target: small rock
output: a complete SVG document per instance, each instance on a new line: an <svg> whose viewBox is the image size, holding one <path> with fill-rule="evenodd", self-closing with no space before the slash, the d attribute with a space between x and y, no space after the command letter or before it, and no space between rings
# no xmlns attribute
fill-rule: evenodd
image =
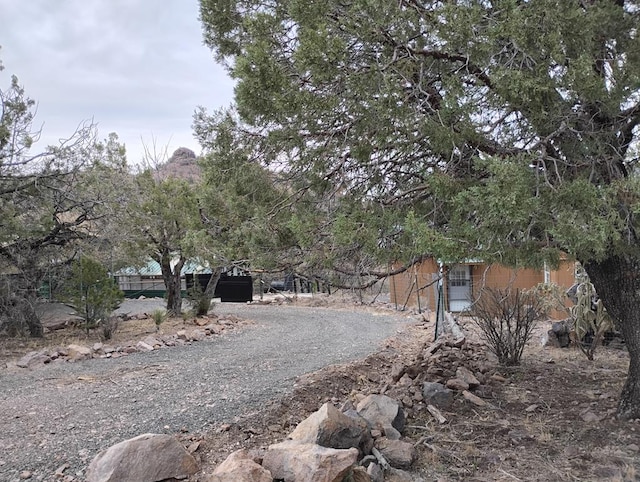
<svg viewBox="0 0 640 482"><path fill-rule="evenodd" d="M459 367L456 371L456 378L462 381L468 385L472 390L480 385L479 381L470 370L464 367Z"/></svg>
<svg viewBox="0 0 640 482"><path fill-rule="evenodd" d="M70 361L77 361L89 358L91 357L91 351L88 347L75 344L70 344L67 348L68 357Z"/></svg>
<svg viewBox="0 0 640 482"><path fill-rule="evenodd" d="M575 446L569 445L570 446L566 446L563 452L564 456L567 458L572 458L577 457L580 453L579 449Z"/></svg>
<svg viewBox="0 0 640 482"><path fill-rule="evenodd" d="M188 334L188 338L190 341L194 341L196 342L200 341L205 340L207 336L205 332L202 330L193 330Z"/></svg>
<svg viewBox="0 0 640 482"><path fill-rule="evenodd" d="M207 482L272 482L273 479L270 472L253 460L247 449L241 449L229 455L215 470L211 476L207 478Z"/></svg>
<svg viewBox="0 0 640 482"><path fill-rule="evenodd" d="M153 351L154 347L143 341L138 341L135 346L139 351L146 352Z"/></svg>
<svg viewBox="0 0 640 482"><path fill-rule="evenodd" d="M375 446L381 453L391 466L393 467L402 469L409 468L415 460L417 455L415 447L410 443L397 440L391 440L387 438L376 439Z"/></svg>
<svg viewBox="0 0 640 482"><path fill-rule="evenodd" d="M33 475L31 471L26 470L21 472L20 471L19 478L23 480L30 479L32 476Z"/></svg>
<svg viewBox="0 0 640 482"><path fill-rule="evenodd" d="M492 380L500 383L504 383L508 380L506 378L498 374L494 374L489 378Z"/></svg>
<svg viewBox="0 0 640 482"><path fill-rule="evenodd" d="M367 472L367 470L363 467L354 467L349 477L345 479L351 482L372 482L372 478Z"/></svg>
<svg viewBox="0 0 640 482"><path fill-rule="evenodd" d="M371 463L367 468L367 472L373 482L384 482L384 473L382 469L379 465L375 463Z"/></svg>
<svg viewBox="0 0 640 482"><path fill-rule="evenodd" d="M421 476L410 473L403 470L392 468L386 475L385 482L427 482ZM438 479L439 482L444 479Z"/></svg>
<svg viewBox="0 0 640 482"><path fill-rule="evenodd" d="M51 362L51 357L42 352L33 351L26 354L21 359L16 362L16 366L22 368L27 368L31 369L37 366L45 364Z"/></svg>
<svg viewBox="0 0 640 482"><path fill-rule="evenodd" d="M581 415L581 419L585 422L600 422L603 418L590 411L588 411L582 414Z"/></svg>
<svg viewBox="0 0 640 482"><path fill-rule="evenodd" d="M453 392L440 383L430 382L424 382L422 392L423 397L426 403L433 405L441 409L446 410L453 404Z"/></svg>
<svg viewBox="0 0 640 482"><path fill-rule="evenodd" d="M330 403L325 403L320 409L301 422L289 436L290 439L303 443L317 444L323 447L338 449L358 448L362 455L370 453L373 442L366 420L358 415L351 417L341 412Z"/></svg>
<svg viewBox="0 0 640 482"><path fill-rule="evenodd" d="M341 482L353 467L358 458L358 450L354 448L346 449L335 449L327 448L314 444L305 444L290 440L278 444L270 445L264 457L262 466L269 471L274 479L282 479L286 482Z"/></svg>
<svg viewBox="0 0 640 482"><path fill-rule="evenodd" d="M98 353L103 352L104 344L100 342L97 342L92 345L92 351Z"/></svg>
<svg viewBox="0 0 640 482"><path fill-rule="evenodd" d="M533 405L528 406L525 410L526 413L530 413L536 411L539 407L539 405L535 404L531 404Z"/></svg>
<svg viewBox="0 0 640 482"><path fill-rule="evenodd" d="M357 404L357 411L367 422L371 428L376 429L383 428L389 424L401 433L404 428L406 420L405 414L399 402L391 398L384 395L369 395Z"/></svg>
<svg viewBox="0 0 640 482"><path fill-rule="evenodd" d="M480 407L484 407L488 405L488 403L482 399L466 390L462 392L463 397L468 401L475 405Z"/></svg>
<svg viewBox="0 0 640 482"><path fill-rule="evenodd" d="M446 386L448 389L460 391L467 390L470 388L469 384L460 379L456 378L452 378L454 379L450 379L446 382Z"/></svg>

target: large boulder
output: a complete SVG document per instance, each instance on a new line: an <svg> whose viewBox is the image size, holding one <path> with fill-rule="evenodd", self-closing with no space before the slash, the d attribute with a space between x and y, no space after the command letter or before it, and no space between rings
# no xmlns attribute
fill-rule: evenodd
<svg viewBox="0 0 640 482"><path fill-rule="evenodd" d="M369 454L373 445L373 441L366 421L361 417L353 418L346 415L329 403L325 403L320 409L301 422L289 436L290 439L303 443L317 444L324 447L339 449L358 448L363 455Z"/></svg>
<svg viewBox="0 0 640 482"><path fill-rule="evenodd" d="M403 431L406 421L406 417L401 405L398 401L384 395L377 395L373 394L366 397L359 402L356 408L358 414L364 418L371 429L380 430L384 432L391 431L387 429L391 427L401 433Z"/></svg>
<svg viewBox="0 0 640 482"><path fill-rule="evenodd" d="M173 478L185 478L197 472L199 467L196 461L173 436L162 434L145 434L119 443L99 453L92 461L87 470L86 482L121 482L125 481L148 482L156 482Z"/></svg>
<svg viewBox="0 0 640 482"><path fill-rule="evenodd" d="M272 482L273 478L270 472L255 461L246 449L241 449L229 455L215 470L212 475L207 478L207 482Z"/></svg>
<svg viewBox="0 0 640 482"><path fill-rule="evenodd" d="M274 479L286 482L342 482L357 461L359 452L356 448L344 449L335 449L323 447L316 444L304 444L291 440L269 446L261 465L270 472Z"/></svg>

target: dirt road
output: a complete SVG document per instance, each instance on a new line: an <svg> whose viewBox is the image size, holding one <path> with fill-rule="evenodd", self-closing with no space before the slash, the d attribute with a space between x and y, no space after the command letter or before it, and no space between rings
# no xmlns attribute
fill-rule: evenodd
<svg viewBox="0 0 640 482"><path fill-rule="evenodd" d="M235 417L261 408L265 402L291 392L296 377L327 365L361 358L374 351L380 343L411 320L400 316L378 315L354 310L337 310L288 306L235 305L221 304L215 310L255 320L256 324L236 333L182 347L176 347L115 359L96 359L83 362L52 364L33 371L0 371L0 481L18 481L21 471L30 471L34 480L56 480L54 472L64 466L64 474L83 481L85 467L99 451L122 440L144 433L203 432L223 422L232 422Z"/></svg>

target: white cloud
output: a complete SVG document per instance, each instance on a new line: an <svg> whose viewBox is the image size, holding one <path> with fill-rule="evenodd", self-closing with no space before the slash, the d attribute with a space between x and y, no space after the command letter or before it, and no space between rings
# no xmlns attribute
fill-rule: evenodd
<svg viewBox="0 0 640 482"><path fill-rule="evenodd" d="M42 142L52 143L71 134L78 124L92 118L98 123L102 137L113 131L126 143L130 163L138 162L142 154L142 141L169 147L169 153L181 145L199 151L192 137L191 117L196 106L203 105L212 109L227 105L232 101L233 84L222 68L215 64L212 53L202 43L197 0L0 0L0 16L3 20L3 27L0 31L0 57L6 69L0 75L0 83L6 88L11 74L18 76L28 95L38 102L38 123L44 123Z"/></svg>

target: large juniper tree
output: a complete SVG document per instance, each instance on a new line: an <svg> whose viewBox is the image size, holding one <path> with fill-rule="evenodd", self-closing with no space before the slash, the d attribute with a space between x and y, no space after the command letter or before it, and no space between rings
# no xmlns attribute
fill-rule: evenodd
<svg viewBox="0 0 640 482"><path fill-rule="evenodd" d="M35 102L27 97L17 78L12 77L10 87L0 90L0 281L0 328L14 334L26 327L32 336L42 336L43 328L35 308L38 291L47 271L57 268L74 258L81 245L87 249L103 236L105 227L117 211L118 191L113 189L113 183L126 172L125 153L114 133L105 142L98 141L96 125L88 123L81 125L75 133L55 146L49 146L36 151L35 145L41 133L33 126Z"/></svg>
<svg viewBox="0 0 640 482"><path fill-rule="evenodd" d="M292 169L348 190L349 194L396 211L397 225L413 231L423 252L455 257L478 256L511 264L553 262L565 251L580 261L624 334L630 355L630 369L619 404L619 416L640 418L640 244L637 233L640 192L636 152L640 112L640 2L629 0L436 1L336 0L304 1L200 0L205 40L237 80L236 100L241 118L271 143L274 159L287 159Z"/></svg>

